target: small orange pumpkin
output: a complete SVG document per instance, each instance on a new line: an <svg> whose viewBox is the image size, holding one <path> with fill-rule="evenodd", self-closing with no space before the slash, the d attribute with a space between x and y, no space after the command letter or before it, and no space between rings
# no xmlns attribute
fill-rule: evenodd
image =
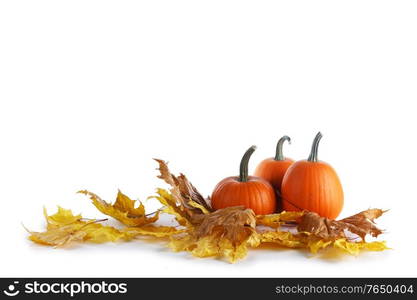
<svg viewBox="0 0 417 300"><path fill-rule="evenodd" d="M291 143L291 139L287 136L282 136L284 137L280 138L277 144L275 157L268 158L262 161L257 167L253 175L263 178L272 184L272 186L280 192L283 178L287 170L294 162L292 159L284 157L282 149L284 141L288 141L288 143Z"/></svg>
<svg viewBox="0 0 417 300"><path fill-rule="evenodd" d="M227 207L236 206L243 206L252 209L255 214L270 214L276 212L276 198L274 190L270 183L261 178L253 176L248 176L248 165L250 157L256 149L256 146L252 146L247 150L242 158L240 165L240 172L239 176L228 177L219 182L214 189L211 199L212 206L215 210Z"/></svg>
<svg viewBox="0 0 417 300"><path fill-rule="evenodd" d="M295 162L287 171L283 179L281 191L283 202L283 209L287 211L297 211L305 209L317 213L323 217L334 219L339 215L343 207L344 201L344 196L342 186L338 176L334 169L328 163L318 160L317 156L318 150L318 146L322 135L319 131L313 142L311 152L308 159Z"/></svg>

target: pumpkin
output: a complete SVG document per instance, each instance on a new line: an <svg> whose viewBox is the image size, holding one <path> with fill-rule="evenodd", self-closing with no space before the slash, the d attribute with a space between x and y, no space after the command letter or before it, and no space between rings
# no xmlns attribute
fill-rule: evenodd
<svg viewBox="0 0 417 300"><path fill-rule="evenodd" d="M287 171L283 179L281 190L281 194L283 203L283 209L287 211L292 211L307 210L318 213L321 216L331 219L335 219L340 213L343 207L344 197L342 186L336 171L326 162L318 160L318 146L323 134L319 132L316 136L312 145L311 152L307 160L296 161Z"/></svg>
<svg viewBox="0 0 417 300"><path fill-rule="evenodd" d="M277 143L275 157L268 158L262 161L257 167L253 175L263 178L269 182L270 182L272 186L280 192L283 178L287 170L294 162L292 159L284 157L282 148L285 141L288 141L288 143L291 143L291 139L287 136L283 136Z"/></svg>
<svg viewBox="0 0 417 300"><path fill-rule="evenodd" d="M252 209L255 214L270 214L276 212L276 198L274 189L270 183L263 178L252 176L248 176L248 165L250 157L256 149L256 146L252 146L246 151L241 160L239 176L228 177L219 182L214 189L211 198L211 202L212 206L215 210L227 207L236 206L243 206Z"/></svg>

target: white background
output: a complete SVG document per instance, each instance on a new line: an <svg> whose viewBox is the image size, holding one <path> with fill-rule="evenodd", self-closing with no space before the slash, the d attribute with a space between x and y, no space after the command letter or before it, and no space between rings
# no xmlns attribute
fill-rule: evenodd
<svg viewBox="0 0 417 300"><path fill-rule="evenodd" d="M413 1L194 1L16 1L1 1L0 8L0 119L1 136L0 159L0 276L387 276L417 276L415 245L417 145L416 141L417 59L417 3ZM51 213L60 205L88 217L102 217L85 197L74 193L84 187L112 201L118 188L131 197L144 200L163 184L156 177L154 157L168 160L173 171L184 172L205 196L210 194L215 184L224 177L236 174L241 155L252 143L258 146L250 165L252 171L260 160L273 154L277 139L284 134L290 135L294 142L285 148L286 155L295 159L307 158L313 137L319 129L324 134L318 156L333 165L342 180L346 203L341 218L371 207L391 210L377 222L387 232L382 237L394 250L335 260L312 258L307 253L290 250L259 249L251 251L246 259L233 265L221 260L194 258L187 253L173 253L161 243L138 242L98 245L88 244L65 250L39 246L29 242L21 223L33 230L43 230L42 208L44 204ZM145 204L151 212L157 204L151 201Z"/></svg>

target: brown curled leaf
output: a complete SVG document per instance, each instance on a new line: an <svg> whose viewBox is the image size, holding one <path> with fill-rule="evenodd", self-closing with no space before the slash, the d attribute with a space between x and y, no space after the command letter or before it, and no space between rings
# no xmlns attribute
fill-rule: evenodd
<svg viewBox="0 0 417 300"><path fill-rule="evenodd" d="M340 222L347 224L349 231L358 235L364 240L365 236L369 234L376 238L383 231L376 227L374 220L379 217L386 212L380 209L369 209L349 217L341 220Z"/></svg>
<svg viewBox="0 0 417 300"><path fill-rule="evenodd" d="M212 209L208 203L209 201L208 199L206 200L191 183L184 174L180 174L178 177L171 173L165 161L158 159L154 159L159 165L160 176L158 174L158 178L162 179L171 186L170 192L173 199L189 217L189 219L194 215L203 213L202 210L195 206L192 205L188 202L192 201L196 203L205 208L206 211L212 211Z"/></svg>
<svg viewBox="0 0 417 300"><path fill-rule="evenodd" d="M320 217L317 213L311 212L305 212L297 228L299 232L308 232L322 239L330 239L334 240L342 238L347 238L345 231L346 230L359 236L364 242L366 234L369 234L376 237L383 232L375 226L374 219L382 215L384 211L380 209L368 209L352 216L338 221Z"/></svg>
<svg viewBox="0 0 417 300"><path fill-rule="evenodd" d="M234 262L238 259L245 257L249 246L255 247L259 245L260 241L259 234L255 231L256 219L252 210L241 207L229 207L204 215L202 214L195 217L195 223L194 227L189 228L186 234L171 237L170 247L176 251L190 251L194 256L201 257L215 256L227 258L230 262Z"/></svg>
<svg viewBox="0 0 417 300"><path fill-rule="evenodd" d="M234 245L239 243L253 233L256 225L256 219L252 210L246 209L242 206L238 206L236 207L231 207L220 209L210 214L201 216L200 225L195 228L195 235L199 238L218 233L224 238L230 240Z"/></svg>

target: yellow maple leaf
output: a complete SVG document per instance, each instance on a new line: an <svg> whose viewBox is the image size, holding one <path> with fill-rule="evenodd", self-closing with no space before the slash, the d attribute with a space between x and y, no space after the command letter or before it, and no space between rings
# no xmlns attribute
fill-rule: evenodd
<svg viewBox="0 0 417 300"><path fill-rule="evenodd" d="M110 226L105 226L97 222L102 220L86 220L81 217L81 215L75 215L69 210L58 207L58 212L53 215L48 216L45 208L44 213L47 224L46 231L42 232L35 232L27 230L30 234L29 239L36 243L58 247L63 247L75 242L86 242L86 241L95 243L114 242L120 240L130 240L137 235L127 232L122 231Z"/></svg>
<svg viewBox="0 0 417 300"><path fill-rule="evenodd" d="M349 241L345 238L335 239L337 240L321 238L312 233L304 232L295 234L285 231L276 230L272 231L266 231L261 234L261 243L274 243L284 247L293 248L304 248L314 254L318 253L318 252L332 247L352 255L358 255L362 250L373 251L382 251L388 249L385 241L375 241L371 242L359 241Z"/></svg>
<svg viewBox="0 0 417 300"><path fill-rule="evenodd" d="M131 199L119 190L117 196L115 203L111 204L107 202L102 199L97 195L86 190L83 190L78 192L89 196L96 208L101 212L105 214L114 218L123 224L130 227L137 226L141 226L147 224L152 223L158 220L159 216L159 211L153 216L149 218L147 216L145 213L145 208L141 202L137 208L135 208L136 201Z"/></svg>

